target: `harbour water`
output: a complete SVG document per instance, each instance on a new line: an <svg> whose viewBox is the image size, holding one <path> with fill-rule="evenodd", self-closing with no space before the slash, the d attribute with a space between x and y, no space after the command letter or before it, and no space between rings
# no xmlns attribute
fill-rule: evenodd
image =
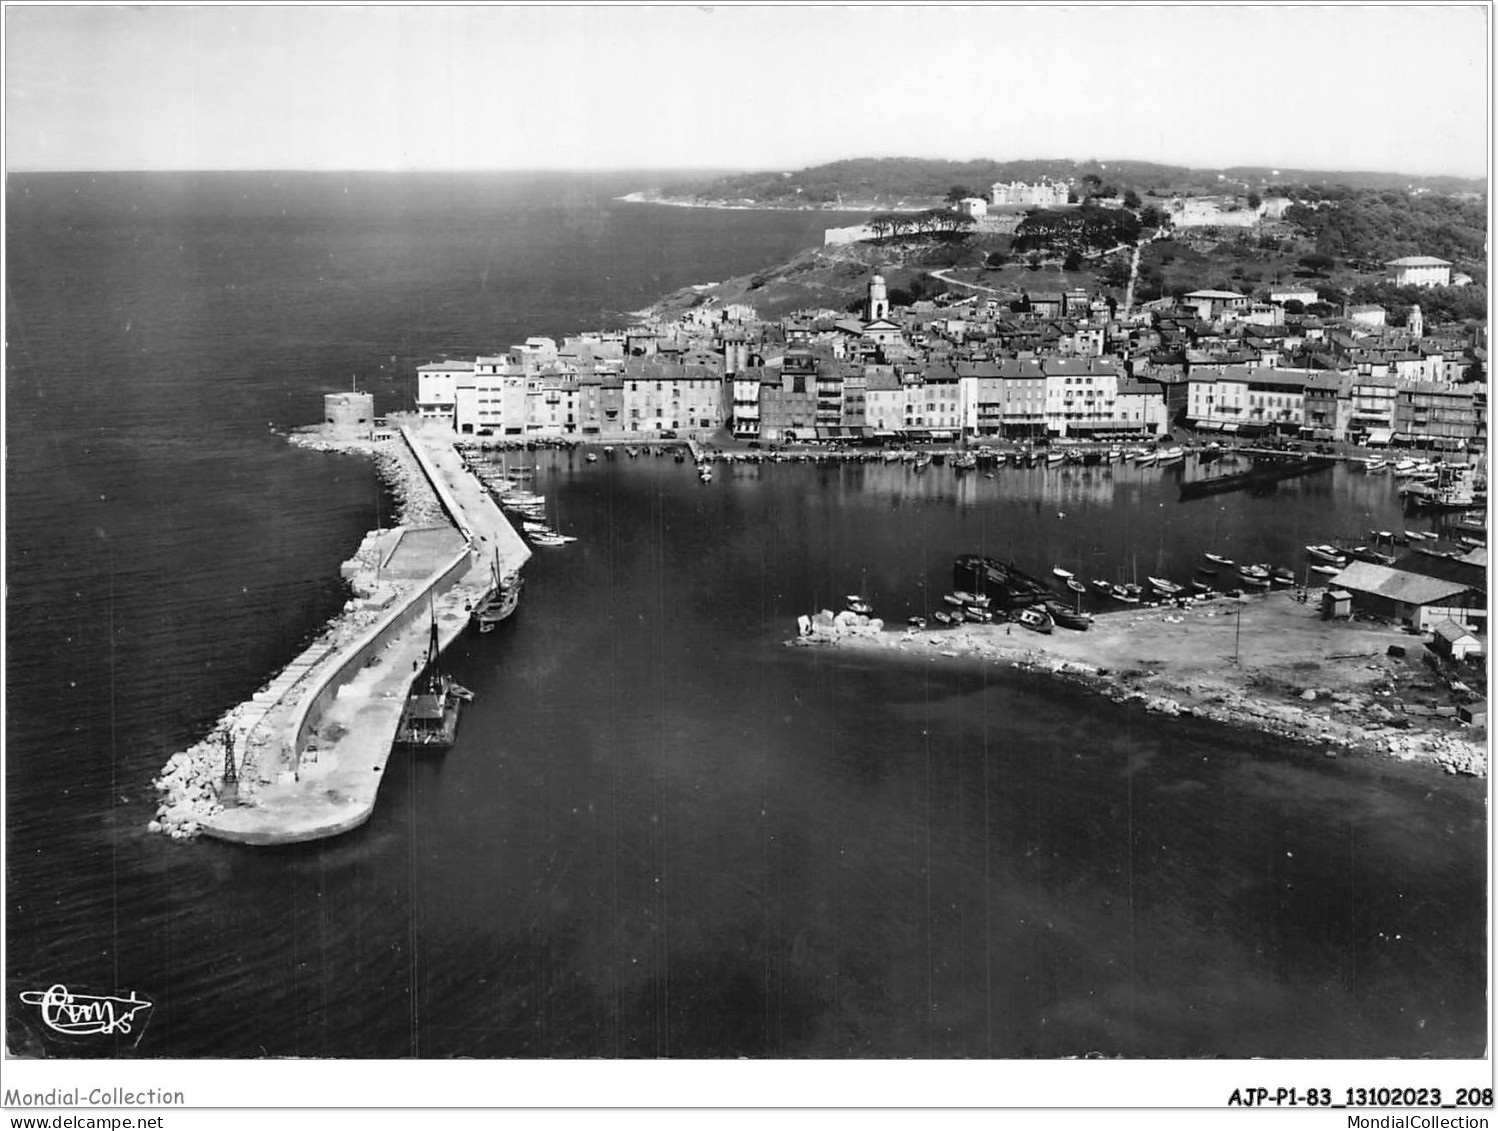
<svg viewBox="0 0 1498 1131"><path fill-rule="evenodd" d="M762 267L815 240L825 216L724 213L616 204L628 178L12 178L7 508L7 999L13 1047L33 1047L19 992L62 982L85 992L137 991L156 1005L134 1056L606 1057L1465 1056L1483 1051L1487 960L1484 784L1383 760L1325 759L1202 722L1140 715L1028 676L944 663L905 666L781 646L799 615L860 592L891 620L935 607L956 552L998 553L1037 573L1064 563L1084 577L1188 576L1202 549L1292 565L1299 545L1400 525L1392 485L1344 469L1282 484L1275 493L1178 502L1174 471L1082 467L959 477L949 468L796 464L721 467L710 485L669 459L526 453L559 527L580 539L530 563L522 609L494 633L464 637L451 652L452 675L475 692L453 749L438 759L394 758L372 821L338 840L266 851L149 836L154 773L278 668L343 602L336 567L390 505L363 461L294 449L269 430L316 420L322 397L358 373L383 409L402 404L413 364L604 324L672 287ZM103 1041L74 1055L121 1054L125 1044Z"/></svg>

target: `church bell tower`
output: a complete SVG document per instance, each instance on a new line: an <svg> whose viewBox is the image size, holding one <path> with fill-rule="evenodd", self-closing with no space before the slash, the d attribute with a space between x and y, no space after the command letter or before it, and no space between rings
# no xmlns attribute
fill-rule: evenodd
<svg viewBox="0 0 1498 1131"><path fill-rule="evenodd" d="M889 318L889 306L884 277L876 274L871 279L868 286L867 315L867 321L871 322Z"/></svg>

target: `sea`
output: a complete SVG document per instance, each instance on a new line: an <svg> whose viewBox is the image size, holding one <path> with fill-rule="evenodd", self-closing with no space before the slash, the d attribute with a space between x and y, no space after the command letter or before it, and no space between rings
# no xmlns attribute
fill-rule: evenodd
<svg viewBox="0 0 1498 1131"><path fill-rule="evenodd" d="M515 452L573 544L536 551L519 611L495 633L463 636L448 653L453 674L475 693L453 748L440 756L395 757L369 823L329 841L270 849L153 835L154 775L297 653L346 600L337 567L393 506L368 460L292 447L283 432L318 420L326 392L372 390L379 413L411 407L416 365L501 350L528 337L611 327L668 290L773 266L855 216L672 208L617 200L658 174L11 174L7 237L5 752L7 1037L12 1054L112 1058L1451 1058L1483 1055L1487 1022L1486 783L1384 758L1337 757L1205 721L1147 715L1035 675L991 666L786 647L798 616L863 594L891 622L941 607L957 553L997 553L1038 574L1064 562L1084 578L1189 577L1203 550L1298 566L1299 546L1403 525L1391 482L1341 468L1251 493L1179 501L1181 470L1104 466L967 475L884 464L724 466L708 485L670 458ZM150 1001L143 1028L60 1040L21 995L53 987Z"/></svg>

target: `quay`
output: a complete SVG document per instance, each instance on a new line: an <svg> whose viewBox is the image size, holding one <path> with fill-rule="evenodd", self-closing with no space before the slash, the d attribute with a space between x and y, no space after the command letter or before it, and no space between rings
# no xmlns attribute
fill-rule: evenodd
<svg viewBox="0 0 1498 1131"><path fill-rule="evenodd" d="M445 648L469 625L469 610L492 588L496 559L503 575L519 569L532 553L475 476L465 466L448 428L427 429L416 422L399 428L400 437L439 501L452 527L378 532L365 540L380 567L390 571L387 587L367 595L379 614L373 623L346 639L316 642L239 711L230 732L242 799L200 820L203 835L250 845L290 844L333 836L362 825L371 815L407 697L425 659L433 621L438 627L440 647Z"/></svg>

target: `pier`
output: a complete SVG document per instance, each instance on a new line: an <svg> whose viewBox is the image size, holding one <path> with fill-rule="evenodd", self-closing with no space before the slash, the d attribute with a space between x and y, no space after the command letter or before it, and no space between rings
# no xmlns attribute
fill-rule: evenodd
<svg viewBox="0 0 1498 1131"><path fill-rule="evenodd" d="M492 588L496 557L504 574L521 568L531 552L474 475L463 464L450 430L413 424L400 428L401 436L453 527L383 532L365 541L391 585L365 596L379 614L369 626L345 639L317 641L241 708L231 733L233 754L242 783L252 784L245 804L230 804L202 822L202 833L220 839L258 846L293 843L333 836L361 825L370 817L411 685L424 663L433 620L438 626L440 646L445 649L468 626L470 608Z"/></svg>

